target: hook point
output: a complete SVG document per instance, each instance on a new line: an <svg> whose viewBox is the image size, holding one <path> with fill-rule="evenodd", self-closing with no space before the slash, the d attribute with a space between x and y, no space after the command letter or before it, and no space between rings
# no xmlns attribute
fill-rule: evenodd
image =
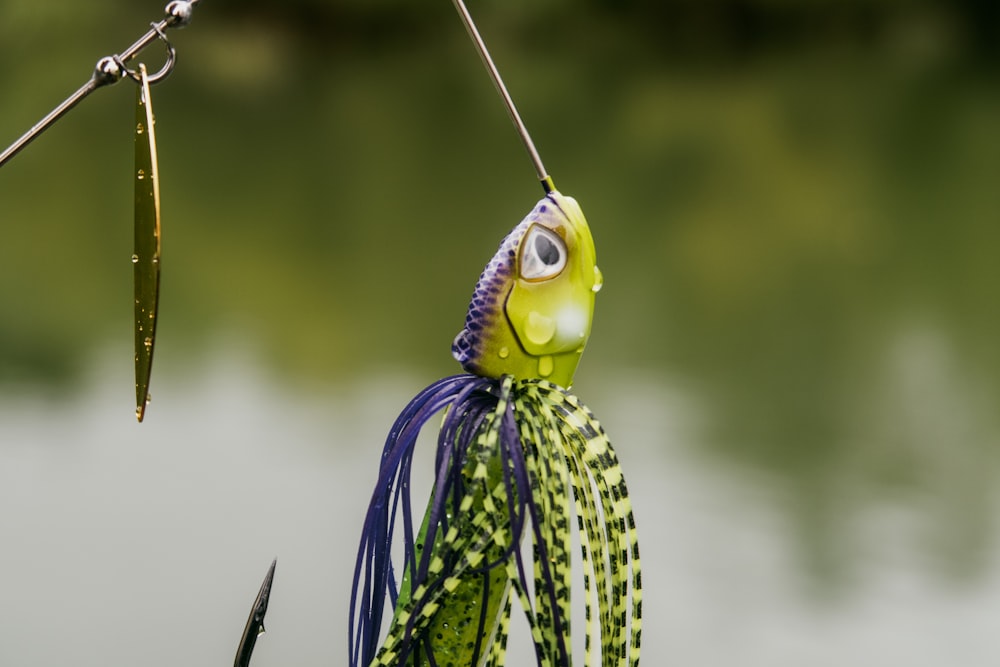
<svg viewBox="0 0 1000 667"><path fill-rule="evenodd" d="M264 621L276 567L276 557L272 562L256 597L239 644L233 667L248 667L258 636L264 632Z"/></svg>

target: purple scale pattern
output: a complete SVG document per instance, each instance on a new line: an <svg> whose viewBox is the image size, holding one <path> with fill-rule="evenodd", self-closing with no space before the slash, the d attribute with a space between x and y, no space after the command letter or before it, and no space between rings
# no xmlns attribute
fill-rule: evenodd
<svg viewBox="0 0 1000 667"><path fill-rule="evenodd" d="M504 300L512 283L512 275L515 271L516 261L515 253L522 237L539 213L546 209L543 205L534 210L503 239L496 253L487 265L477 281L462 330L455 338L452 347L452 354L468 372L477 373L479 360L483 353L484 332L497 325L497 318L503 316Z"/></svg>

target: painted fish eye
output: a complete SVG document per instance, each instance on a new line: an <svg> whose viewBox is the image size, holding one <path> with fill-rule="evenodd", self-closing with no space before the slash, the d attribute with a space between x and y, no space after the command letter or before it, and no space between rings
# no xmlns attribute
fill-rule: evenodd
<svg viewBox="0 0 1000 667"><path fill-rule="evenodd" d="M520 274L523 279L530 280L543 280L552 278L559 274L565 267L567 259L567 251L564 241L556 234L550 230L540 225L533 225L527 232L521 246L519 261Z"/></svg>

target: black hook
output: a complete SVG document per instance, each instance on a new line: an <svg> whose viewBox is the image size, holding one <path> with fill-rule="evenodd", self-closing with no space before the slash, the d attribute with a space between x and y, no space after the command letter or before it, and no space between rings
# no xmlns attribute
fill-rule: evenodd
<svg viewBox="0 0 1000 667"><path fill-rule="evenodd" d="M264 618L267 608L276 565L276 558L270 566L253 605L238 647L233 667L248 667L258 636L264 632Z"/></svg>

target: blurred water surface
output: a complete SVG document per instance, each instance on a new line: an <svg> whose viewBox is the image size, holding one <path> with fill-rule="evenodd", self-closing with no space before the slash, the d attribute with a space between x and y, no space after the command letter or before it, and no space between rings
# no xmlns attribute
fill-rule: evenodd
<svg viewBox="0 0 1000 667"><path fill-rule="evenodd" d="M280 559L264 637L259 641L254 665L339 665L345 661L347 605L362 509L376 471L380 443L397 411L425 382L411 374L379 375L318 394L284 387L262 375L246 352L219 349L207 366L162 380L145 424L133 424L128 403L129 365L103 357L79 394L60 404L35 396L6 396L0 409L0 516L4 537L0 566L7 575L0 615L0 662L10 665L229 665L252 598L272 556ZM791 502L771 480L707 464L690 449L704 442L704 410L668 378L611 374L597 391L582 391L615 440L631 489L643 542L645 659L649 664L746 665L994 665L999 656L994 628L1000 609L1000 563L994 551L978 560L979 574L959 583L935 570L922 546L935 525L936 493L923 494L910 503L869 504L837 548L836 557L852 561L850 581L842 581L832 596L820 593L796 557L787 515ZM527 664L526 628L515 623L512 664ZM417 477L427 483L430 460Z"/></svg>
<svg viewBox="0 0 1000 667"><path fill-rule="evenodd" d="M991 629L1000 611L997 493L1000 447L999 189L1000 87L996 10L983 2L552 2L472 4L559 189L580 199L593 228L606 284L575 389L609 428L631 482L644 550L649 663L996 665L1000 651ZM192 26L170 34L180 54L176 72L154 89L164 205L162 310L148 424L131 424L131 103L129 83L99 91L0 172L0 569L16 574L0 617L0 664L227 662L269 558L280 557L270 632L258 650L260 665L341 661L352 554L381 439L398 411L419 388L456 368L448 353L476 277L500 239L540 196L528 163L448 2L200 3ZM0 143L11 141L86 79L96 58L126 47L162 8L146 2L51 2L0 4Z"/></svg>

